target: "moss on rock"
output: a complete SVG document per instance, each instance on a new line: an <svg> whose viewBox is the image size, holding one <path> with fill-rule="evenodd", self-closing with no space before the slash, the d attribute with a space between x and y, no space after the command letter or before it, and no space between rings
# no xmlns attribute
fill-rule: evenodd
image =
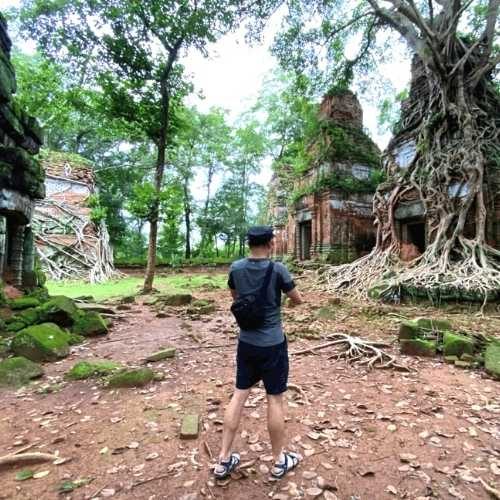
<svg viewBox="0 0 500 500"><path fill-rule="evenodd" d="M120 364L112 361L104 360L94 360L90 361L83 361L76 363L66 375L67 378L75 380L84 380L84 379L101 377L109 375L121 368Z"/></svg>
<svg viewBox="0 0 500 500"><path fill-rule="evenodd" d="M65 357L69 354L69 343L70 337L68 333L64 331L55 324L51 323L43 323L43 324L31 326L20 331L13 339L11 345L12 351L19 356L23 356L33 361L53 361Z"/></svg>
<svg viewBox="0 0 500 500"><path fill-rule="evenodd" d="M453 356L461 357L464 353L472 355L474 352L474 342L469 338L465 336L457 334L454 332L449 331L445 331L443 337L443 354L446 356Z"/></svg>
<svg viewBox="0 0 500 500"><path fill-rule="evenodd" d="M77 345L82 343L86 340L84 336L72 333L70 333L68 342L70 346L71 345Z"/></svg>
<svg viewBox="0 0 500 500"><path fill-rule="evenodd" d="M53 323L65 327L72 326L79 317L79 312L75 304L70 298L63 296L55 296L43 304L39 309L41 321Z"/></svg>
<svg viewBox="0 0 500 500"><path fill-rule="evenodd" d="M447 320L441 319L425 318L421 317L415 319L415 321L419 327L425 331L440 332L448 331L452 330L452 324Z"/></svg>
<svg viewBox="0 0 500 500"><path fill-rule="evenodd" d="M172 306L180 306L189 304L192 300L192 294L168 294L166 295L162 295L157 297L157 302L160 302L165 305Z"/></svg>
<svg viewBox="0 0 500 500"><path fill-rule="evenodd" d="M43 374L43 369L37 364L23 357L11 357L0 362L0 386L11 386L15 387L23 385L35 378L41 377Z"/></svg>
<svg viewBox="0 0 500 500"><path fill-rule="evenodd" d="M399 340L406 339L413 339L418 338L420 332L420 328L415 320L407 320L401 322L399 330Z"/></svg>
<svg viewBox="0 0 500 500"><path fill-rule="evenodd" d="M14 310L19 310L31 308L34 308L40 305L40 301L35 297L31 297L27 296L28 297L21 297L10 301L10 307Z"/></svg>
<svg viewBox="0 0 500 500"><path fill-rule="evenodd" d="M500 379L500 340L495 340L489 344L486 348L484 358L485 368L486 372L495 378Z"/></svg>
<svg viewBox="0 0 500 500"><path fill-rule="evenodd" d="M75 322L72 328L73 333L87 337L105 334L108 332L108 328L106 322L99 313L92 311L80 313L78 318Z"/></svg>
<svg viewBox="0 0 500 500"><path fill-rule="evenodd" d="M436 351L437 345L436 341L420 339L404 339L400 341L401 347L401 353L407 355L418 356L431 357L436 355Z"/></svg>
<svg viewBox="0 0 500 500"><path fill-rule="evenodd" d="M137 369L126 369L115 374L110 377L108 384L111 387L141 387L146 385L153 380L154 376L153 370L146 368L141 368Z"/></svg>
<svg viewBox="0 0 500 500"><path fill-rule="evenodd" d="M201 300L194 300L191 304L187 309L187 314L210 314L216 310L216 306L214 303L207 300L199 299Z"/></svg>

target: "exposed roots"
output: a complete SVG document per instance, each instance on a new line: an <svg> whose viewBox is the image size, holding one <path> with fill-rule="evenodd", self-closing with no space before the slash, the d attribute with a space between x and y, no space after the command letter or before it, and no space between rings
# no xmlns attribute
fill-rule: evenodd
<svg viewBox="0 0 500 500"><path fill-rule="evenodd" d="M291 353L293 355L299 355L308 353L312 353L318 350L333 347L337 348L337 352L330 358L340 359L344 359L349 362L362 366L366 366L370 369L377 368L387 369L388 368L394 368L402 370L409 371L408 368L397 363L395 357L382 350L379 343L366 340L346 334L340 333L336 333L327 336L328 342L323 343L316 346Z"/></svg>
<svg viewBox="0 0 500 500"><path fill-rule="evenodd" d="M81 207L76 207L66 203L61 203L49 199L38 202L32 223L35 234L37 253L40 259L43 271L53 280L72 279L80 278L94 283L105 281L118 274L113 267L113 255L109 240L109 234L104 223L95 224Z"/></svg>

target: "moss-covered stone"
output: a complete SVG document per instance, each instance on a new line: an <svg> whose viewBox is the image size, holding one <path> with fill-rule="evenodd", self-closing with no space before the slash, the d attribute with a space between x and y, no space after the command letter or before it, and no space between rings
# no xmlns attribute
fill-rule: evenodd
<svg viewBox="0 0 500 500"><path fill-rule="evenodd" d="M67 327L71 326L79 319L79 312L75 304L70 298L63 296L55 296L46 302L39 308L41 321L54 323L60 326Z"/></svg>
<svg viewBox="0 0 500 500"><path fill-rule="evenodd" d="M0 362L0 386L13 386L15 387L23 385L27 383L31 380L39 377L43 375L43 369L37 364L23 357L11 357Z"/></svg>
<svg viewBox="0 0 500 500"><path fill-rule="evenodd" d="M28 309L25 309L15 316L16 320L22 321L26 326L29 326L38 323L40 319L40 315L38 309L39 308L32 308Z"/></svg>
<svg viewBox="0 0 500 500"><path fill-rule="evenodd" d="M465 353L472 355L474 352L474 342L469 338L465 336L454 333L456 332L445 331L443 335L443 355L448 356L454 355L458 357L462 356Z"/></svg>
<svg viewBox="0 0 500 500"><path fill-rule="evenodd" d="M484 357L485 369L487 373L500 380L500 340L494 341L488 344L486 348Z"/></svg>
<svg viewBox="0 0 500 500"><path fill-rule="evenodd" d="M399 339L413 339L418 338L420 332L420 328L415 320L406 320L401 322L399 330Z"/></svg>
<svg viewBox="0 0 500 500"><path fill-rule="evenodd" d="M437 342L432 340L416 339L404 339L400 341L401 353L407 355L418 356L431 357L436 355Z"/></svg>
<svg viewBox="0 0 500 500"><path fill-rule="evenodd" d="M11 344L11 348L14 353L19 356L23 356L33 361L54 361L69 355L69 343L70 337L68 333L64 331L55 324L51 323L43 323L43 324L31 326L20 331L13 339Z"/></svg>
<svg viewBox="0 0 500 500"><path fill-rule="evenodd" d="M470 368L472 367L472 363L467 361L462 360L458 360L453 364L457 367L462 368Z"/></svg>
<svg viewBox="0 0 500 500"><path fill-rule="evenodd" d="M199 424L200 420L198 414L190 414L192 415L187 415L183 418L181 426L180 437L182 439L195 439L198 437L199 429Z"/></svg>
<svg viewBox="0 0 500 500"><path fill-rule="evenodd" d="M10 352L10 342L8 339L0 337L0 359L2 359L8 356Z"/></svg>
<svg viewBox="0 0 500 500"><path fill-rule="evenodd" d="M426 318L421 317L415 319L416 324L425 331L440 332L448 331L452 330L452 324L447 320L442 319Z"/></svg>
<svg viewBox="0 0 500 500"><path fill-rule="evenodd" d="M216 306L214 303L207 300L194 300L191 304L187 309L187 314L210 314L216 310Z"/></svg>
<svg viewBox="0 0 500 500"><path fill-rule="evenodd" d="M14 310L19 310L31 308L34 308L40 305L40 301L37 298L33 297L25 296L27 297L22 297L17 299L13 299L10 303L10 307Z"/></svg>
<svg viewBox="0 0 500 500"><path fill-rule="evenodd" d="M122 387L141 387L146 385L153 380L154 376L154 372L149 368L141 368L137 369L127 369L119 372L111 376L108 381L108 386L117 388Z"/></svg>
<svg viewBox="0 0 500 500"><path fill-rule="evenodd" d="M84 336L72 333L70 333L69 338L69 342L68 340L69 345L77 345L83 343L86 339Z"/></svg>
<svg viewBox="0 0 500 500"><path fill-rule="evenodd" d="M168 294L166 295L162 295L157 298L159 303L160 302L165 305L172 306L180 306L189 304L192 300L192 294Z"/></svg>
<svg viewBox="0 0 500 500"><path fill-rule="evenodd" d="M106 322L99 313L91 311L87 312L81 312L78 318L75 322L72 328L73 333L87 337L105 334L108 332L108 328Z"/></svg>
<svg viewBox="0 0 500 500"><path fill-rule="evenodd" d="M122 366L118 363L106 360L94 360L90 361L83 361L76 363L66 375L67 378L75 380L82 380L90 378L96 378L109 375L121 368Z"/></svg>
<svg viewBox="0 0 500 500"><path fill-rule="evenodd" d="M161 350L154 353L146 357L146 361L150 362L154 362L169 358L171 358L175 357L176 352L176 348L175 347L171 347L169 348L161 349Z"/></svg>
<svg viewBox="0 0 500 500"><path fill-rule="evenodd" d="M5 330L9 333L14 333L18 332L23 329L27 326L24 322L24 321L16 319L17 320L10 321L7 325Z"/></svg>
<svg viewBox="0 0 500 500"><path fill-rule="evenodd" d="M457 356L453 355L449 356L444 356L444 359L445 363L452 364L454 364L456 360L457 361L460 359Z"/></svg>

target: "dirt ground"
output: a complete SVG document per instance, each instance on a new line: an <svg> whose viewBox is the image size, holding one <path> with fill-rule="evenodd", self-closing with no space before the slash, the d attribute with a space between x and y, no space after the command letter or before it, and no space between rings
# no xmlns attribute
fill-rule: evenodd
<svg viewBox="0 0 500 500"><path fill-rule="evenodd" d="M318 483L331 489L318 498L349 500L416 499L491 499L482 482L496 489L500 488L500 384L478 370L464 370L442 363L439 358L427 359L400 356L394 342L401 317L434 316L448 317L456 328L500 334L500 313L493 311L483 316L457 306L442 312L430 307L366 305L342 299L337 303L325 294L310 293L306 305L284 311L286 330L295 340L289 344L290 353L326 341L312 337L340 332L391 343L385 350L398 358L411 371L371 370L335 359L333 348L291 357L291 382L301 387L304 395L293 389L287 392L287 421L288 449L298 451L305 457L299 468L280 481L269 481L270 451L266 428L266 402L262 388L253 389L235 444L246 467L229 480L216 485L209 468L219 449L223 412L233 388L236 329L228 312L229 298L225 290L195 292L196 298L211 298L217 301L217 312L192 321L182 308L166 312L172 316L160 318L148 307L138 302L119 314L107 338L96 338L73 348L70 357L60 362L45 365L46 376L40 381L17 391L2 391L0 398L0 455L24 449L55 453L68 460L58 466L49 462L29 467L43 477L17 482L19 466L0 469L0 499L104 498L129 499L218 499L313 498L319 495ZM78 359L103 358L139 365L147 355L164 346L177 346L177 358L150 365L166 377L142 389L109 390L96 381L66 382L62 376ZM203 421L197 440L181 440L178 435L183 414L198 413ZM57 492L63 481L83 479L88 482L67 495Z"/></svg>

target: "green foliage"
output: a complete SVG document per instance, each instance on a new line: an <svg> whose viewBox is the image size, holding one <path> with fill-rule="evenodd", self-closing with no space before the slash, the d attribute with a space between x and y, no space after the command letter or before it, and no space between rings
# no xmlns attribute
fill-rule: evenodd
<svg viewBox="0 0 500 500"><path fill-rule="evenodd" d="M291 203L297 203L303 196L320 192L326 189L337 189L349 193L374 193L379 184L385 181L385 174L381 169L373 170L368 179L359 179L351 175L336 171L332 172L327 175L322 175L310 184L297 189L292 192L291 199Z"/></svg>
<svg viewBox="0 0 500 500"><path fill-rule="evenodd" d="M101 205L100 197L96 194L91 194L87 199L87 206L91 209L90 213L90 217L91 221L98 225L106 219L107 209Z"/></svg>
<svg viewBox="0 0 500 500"><path fill-rule="evenodd" d="M318 145L319 150L316 154L317 160L321 161L328 160L333 162L338 161L350 161L359 163L376 168L380 166L380 153L376 146L366 133L361 129L354 127L329 121L321 121L321 128L322 133L319 137L320 142Z"/></svg>

